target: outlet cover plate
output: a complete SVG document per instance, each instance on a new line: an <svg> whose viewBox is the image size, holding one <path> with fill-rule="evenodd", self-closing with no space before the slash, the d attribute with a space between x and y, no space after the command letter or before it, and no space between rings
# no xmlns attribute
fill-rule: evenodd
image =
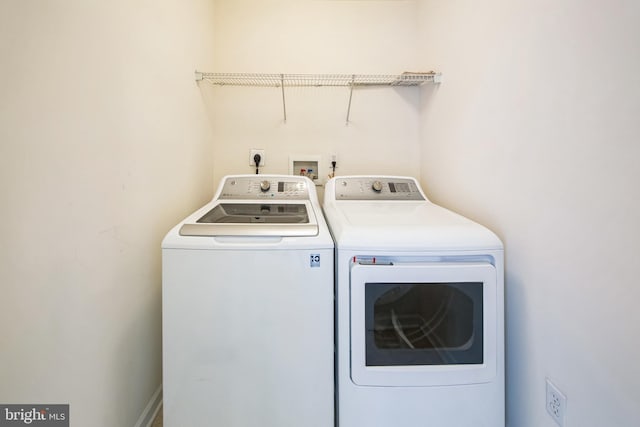
<svg viewBox="0 0 640 427"><path fill-rule="evenodd" d="M546 409L549 414L560 427L564 426L566 407L566 397L547 377L546 382Z"/></svg>
<svg viewBox="0 0 640 427"><path fill-rule="evenodd" d="M266 163L265 150L263 149L251 149L250 152L249 166L255 166L254 155L259 154L261 158L260 161L260 167L264 166Z"/></svg>

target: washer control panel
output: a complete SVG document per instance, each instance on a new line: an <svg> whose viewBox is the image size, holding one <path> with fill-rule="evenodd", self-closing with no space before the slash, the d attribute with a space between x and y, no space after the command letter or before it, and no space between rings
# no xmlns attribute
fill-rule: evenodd
<svg viewBox="0 0 640 427"><path fill-rule="evenodd" d="M415 180L410 178L374 177L346 177L335 179L335 196L336 200L425 200Z"/></svg>
<svg viewBox="0 0 640 427"><path fill-rule="evenodd" d="M295 200L309 200L309 194L307 183L304 179L293 176L291 178L275 177L271 177L260 175L248 176L230 177L225 180L219 199L241 199L245 200L256 199Z"/></svg>

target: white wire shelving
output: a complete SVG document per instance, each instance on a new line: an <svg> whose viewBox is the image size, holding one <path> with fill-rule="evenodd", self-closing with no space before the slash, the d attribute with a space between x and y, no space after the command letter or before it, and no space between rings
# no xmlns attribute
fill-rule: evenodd
<svg viewBox="0 0 640 427"><path fill-rule="evenodd" d="M432 72L407 72L397 75L385 75L377 74L373 75L353 74L275 74L253 73L210 73L195 71L195 78L198 82L203 81L216 86L240 86L281 88L283 105L284 120L286 123L286 105L285 88L290 87L344 87L349 88L349 98L346 119L346 123L349 124L352 97L354 88L365 87L394 87L419 86L426 83L439 84L442 80L442 73Z"/></svg>

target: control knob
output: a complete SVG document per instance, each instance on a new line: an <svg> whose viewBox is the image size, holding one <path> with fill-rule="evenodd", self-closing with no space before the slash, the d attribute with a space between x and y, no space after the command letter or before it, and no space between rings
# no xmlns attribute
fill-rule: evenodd
<svg viewBox="0 0 640 427"><path fill-rule="evenodd" d="M264 180L260 182L260 188L262 192L265 192L269 190L271 185L270 186L270 182L268 180Z"/></svg>
<svg viewBox="0 0 640 427"><path fill-rule="evenodd" d="M377 192L378 193L382 191L383 187L382 183L379 181L377 180L373 182L371 188L372 186L373 191Z"/></svg>

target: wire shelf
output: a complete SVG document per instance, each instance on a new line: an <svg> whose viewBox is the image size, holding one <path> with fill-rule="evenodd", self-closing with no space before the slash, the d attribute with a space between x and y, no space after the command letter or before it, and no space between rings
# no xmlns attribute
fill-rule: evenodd
<svg viewBox="0 0 640 427"><path fill-rule="evenodd" d="M341 87L364 86L417 86L427 83L440 83L441 74L436 72L416 73L405 73L398 75L324 74L272 74L250 73L206 73L196 71L196 81L203 80L214 85L225 86L284 87Z"/></svg>
<svg viewBox="0 0 640 427"><path fill-rule="evenodd" d="M442 79L441 73L431 72L406 72L399 75L326 74L275 74L253 73L207 73L196 71L195 75L196 81L205 81L216 86L270 87L281 88L284 120L286 124L287 114L285 88L290 87L345 87L350 88L349 98L346 116L347 125L350 119L351 104L354 88L363 87L378 87L385 86L389 87L406 86L419 86L425 83L441 83Z"/></svg>

